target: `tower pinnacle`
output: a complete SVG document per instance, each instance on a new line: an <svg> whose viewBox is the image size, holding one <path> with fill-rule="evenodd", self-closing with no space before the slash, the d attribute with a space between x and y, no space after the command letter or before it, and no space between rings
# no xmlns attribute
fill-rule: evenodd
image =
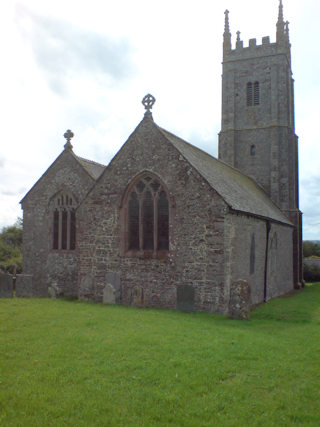
<svg viewBox="0 0 320 427"><path fill-rule="evenodd" d="M226 9L224 13L225 15L225 27L224 29L225 33L230 33L229 22L229 10Z"/></svg>
<svg viewBox="0 0 320 427"><path fill-rule="evenodd" d="M224 37L223 50L224 54L230 51L231 49L231 36L229 24L229 11L227 10L224 12L225 16L225 22L224 33Z"/></svg>
<svg viewBox="0 0 320 427"><path fill-rule="evenodd" d="M284 41L285 31L285 24L283 14L283 5L282 0L280 0L279 3L279 8L277 26L277 33L276 38L277 42L279 42Z"/></svg>
<svg viewBox="0 0 320 427"><path fill-rule="evenodd" d="M284 23L283 12L283 7L282 0L280 0L279 5L278 21L278 23L280 22Z"/></svg>

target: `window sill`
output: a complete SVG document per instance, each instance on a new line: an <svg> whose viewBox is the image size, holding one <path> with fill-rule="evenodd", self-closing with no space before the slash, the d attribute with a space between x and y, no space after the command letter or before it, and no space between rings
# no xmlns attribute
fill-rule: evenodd
<svg viewBox="0 0 320 427"><path fill-rule="evenodd" d="M76 253L76 249L52 249L51 248L50 253L67 254L72 253L70 254L75 253Z"/></svg>
<svg viewBox="0 0 320 427"><path fill-rule="evenodd" d="M156 251L148 250L129 250L125 252L123 256L126 257L130 258L149 259L156 259L162 261L166 261L168 257L169 253L169 250Z"/></svg>

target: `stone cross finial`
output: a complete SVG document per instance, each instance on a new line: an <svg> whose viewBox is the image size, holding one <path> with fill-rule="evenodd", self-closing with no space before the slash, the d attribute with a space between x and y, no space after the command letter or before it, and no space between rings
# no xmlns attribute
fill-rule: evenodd
<svg viewBox="0 0 320 427"><path fill-rule="evenodd" d="M142 103L147 111L148 113L151 110L156 100L154 96L150 94L148 94L143 98Z"/></svg>
<svg viewBox="0 0 320 427"><path fill-rule="evenodd" d="M64 133L64 137L67 141L65 145L64 146L65 149L70 149L71 151L73 147L70 141L74 137L74 133L69 129Z"/></svg>
<svg viewBox="0 0 320 427"><path fill-rule="evenodd" d="M240 41L240 33L241 35L240 31L238 31L236 32L237 36L237 41Z"/></svg>

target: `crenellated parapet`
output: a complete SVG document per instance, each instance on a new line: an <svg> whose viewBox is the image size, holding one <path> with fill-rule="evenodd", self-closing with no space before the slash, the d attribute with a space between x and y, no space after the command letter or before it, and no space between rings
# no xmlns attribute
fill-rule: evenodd
<svg viewBox="0 0 320 427"><path fill-rule="evenodd" d="M236 42L236 46L235 49L230 48L229 52L224 52L223 58L224 62L242 59L257 58L255 57L283 54L290 57L290 44L286 45L275 42L271 43L269 35L262 38L262 44L257 44L257 39L255 38L249 39L248 46L244 46L244 42L238 38Z"/></svg>
<svg viewBox="0 0 320 427"><path fill-rule="evenodd" d="M271 43L269 36L262 37L262 44L257 44L256 38L249 39L248 46L244 46L244 42L240 37L240 31L237 31L237 36L234 50L232 47L232 35L230 31L229 16L229 11L225 10L225 26L224 33L223 56L223 61L225 62L242 59L255 58L260 56L264 56L282 54L286 55L290 62L290 52L289 29L289 22L283 20L283 7L282 0L280 0L279 7L278 20L276 26L277 30L276 33L276 42Z"/></svg>

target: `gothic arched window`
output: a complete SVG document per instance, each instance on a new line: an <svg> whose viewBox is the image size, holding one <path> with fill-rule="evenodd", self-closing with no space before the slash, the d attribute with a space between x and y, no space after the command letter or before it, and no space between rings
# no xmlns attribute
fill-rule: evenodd
<svg viewBox="0 0 320 427"><path fill-rule="evenodd" d="M127 250L166 251L169 249L169 204L167 194L160 182L156 178L146 175L138 180L136 184L132 187L127 199L127 210L128 214L127 225Z"/></svg>
<svg viewBox="0 0 320 427"><path fill-rule="evenodd" d="M76 234L76 216L75 211L76 205L74 197L70 193L66 192L61 192L55 196L51 202L51 206L53 225L52 229L53 233L52 248L56 250L75 250Z"/></svg>

